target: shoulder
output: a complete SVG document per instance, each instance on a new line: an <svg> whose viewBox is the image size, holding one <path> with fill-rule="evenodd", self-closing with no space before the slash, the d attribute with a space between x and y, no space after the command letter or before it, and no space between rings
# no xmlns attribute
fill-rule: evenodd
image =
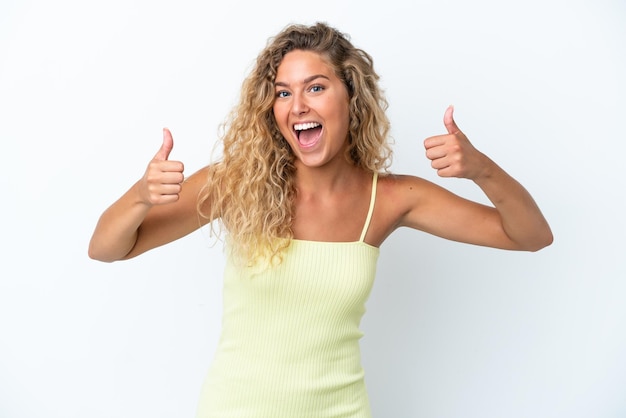
<svg viewBox="0 0 626 418"><path fill-rule="evenodd" d="M392 201L395 206L403 203L409 205L413 204L425 196L430 191L439 187L432 182L416 176L400 174L380 174L378 184L378 195L385 201Z"/></svg>
<svg viewBox="0 0 626 418"><path fill-rule="evenodd" d="M186 190L187 194L191 197L198 197L205 188L209 179L212 175L213 167L211 166L205 166L195 172L191 175L185 178L183 185L183 190L187 189Z"/></svg>
<svg viewBox="0 0 626 418"><path fill-rule="evenodd" d="M406 226L421 229L419 222L428 220L434 213L441 214L452 206L462 204L461 199L446 189L428 180L416 176L395 174L380 175L377 201L382 212L388 217L387 222L393 222L395 227Z"/></svg>
<svg viewBox="0 0 626 418"><path fill-rule="evenodd" d="M193 184L195 186L201 185L205 183L215 170L215 165L208 165L203 167L192 174L185 179L185 183L189 184Z"/></svg>
<svg viewBox="0 0 626 418"><path fill-rule="evenodd" d="M187 190L189 197L196 199L196 203L200 202L200 207L202 212L209 210L215 195L221 194L219 189L221 188L219 178L219 164L210 164L200 169L185 179L184 186Z"/></svg>
<svg viewBox="0 0 626 418"><path fill-rule="evenodd" d="M372 223L372 230L371 239L374 245L380 245L395 229L406 225L406 220L418 207L423 206L426 201L428 196L435 185L428 181L419 177L408 175L385 173L379 173L376 195L376 201Z"/></svg>

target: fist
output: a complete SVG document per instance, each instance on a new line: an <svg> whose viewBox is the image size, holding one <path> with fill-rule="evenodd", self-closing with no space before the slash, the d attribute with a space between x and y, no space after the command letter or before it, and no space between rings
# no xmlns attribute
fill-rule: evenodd
<svg viewBox="0 0 626 418"><path fill-rule="evenodd" d="M445 112L443 121L447 131L447 134L435 136L425 139L424 144L427 158L431 160L431 165L437 172L440 177L455 177L472 179L473 180L480 176L485 166L485 156L473 147L466 136L461 131L456 124L453 117L454 108L450 105Z"/></svg>
<svg viewBox="0 0 626 418"><path fill-rule="evenodd" d="M157 205L171 203L177 201L182 188L184 165L179 161L173 161L169 160L169 156L173 148L173 139L170 131L166 127L163 130L163 141L159 150L149 164L141 181L140 193L143 201L151 205Z"/></svg>

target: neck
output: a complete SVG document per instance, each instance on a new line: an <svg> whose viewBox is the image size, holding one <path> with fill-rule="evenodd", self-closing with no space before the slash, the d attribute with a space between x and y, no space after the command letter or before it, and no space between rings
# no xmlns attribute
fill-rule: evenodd
<svg viewBox="0 0 626 418"><path fill-rule="evenodd" d="M331 164L320 167L308 167L296 161L296 188L301 195L307 195L322 194L340 192L353 185L360 177L364 172L352 164L344 160L341 164Z"/></svg>

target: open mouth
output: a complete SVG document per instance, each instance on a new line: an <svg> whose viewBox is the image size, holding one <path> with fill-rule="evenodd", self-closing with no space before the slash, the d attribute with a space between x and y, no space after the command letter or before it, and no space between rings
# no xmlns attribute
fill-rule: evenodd
<svg viewBox="0 0 626 418"><path fill-rule="evenodd" d="M310 122L308 123L294 124L294 130L300 144L305 147L309 147L315 144L321 135L322 129L322 125L316 122Z"/></svg>

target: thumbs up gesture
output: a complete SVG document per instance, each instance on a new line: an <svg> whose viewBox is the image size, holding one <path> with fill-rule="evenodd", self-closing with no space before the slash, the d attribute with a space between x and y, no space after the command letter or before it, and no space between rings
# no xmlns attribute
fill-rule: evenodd
<svg viewBox="0 0 626 418"><path fill-rule="evenodd" d="M454 108L450 105L446 110L444 116L444 124L447 130L447 134L435 136L428 138L423 142L426 150L426 155L431 161L432 168L436 169L439 176L444 177L454 177L465 178L475 180L483 173L487 159L485 155L476 150L456 124L453 117Z"/></svg>
<svg viewBox="0 0 626 418"><path fill-rule="evenodd" d="M182 188L184 166L182 162L169 160L170 153L173 148L173 139L170 131L166 127L163 130L163 142L159 150L149 164L143 177L140 181L140 192L141 198L146 204L153 205L165 204L174 202L179 199L179 194Z"/></svg>

